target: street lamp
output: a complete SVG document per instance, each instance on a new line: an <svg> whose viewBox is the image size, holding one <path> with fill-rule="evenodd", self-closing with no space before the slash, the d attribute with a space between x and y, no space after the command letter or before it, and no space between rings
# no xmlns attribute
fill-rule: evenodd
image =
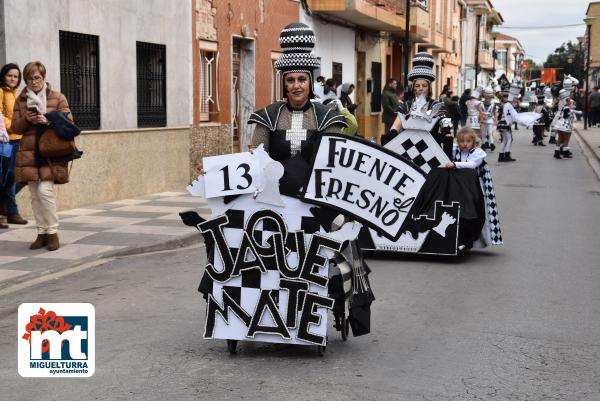
<svg viewBox="0 0 600 401"><path fill-rule="evenodd" d="M516 78L517 74L517 63L518 55L521 53L514 51L512 54L514 58L515 63L513 73L513 81Z"/></svg>
<svg viewBox="0 0 600 401"><path fill-rule="evenodd" d="M492 55L493 61L492 76L495 80L496 76L496 72L495 68L497 56L496 47L496 40L500 33L496 32L491 32L490 34L493 40L493 46Z"/></svg>
<svg viewBox="0 0 600 401"><path fill-rule="evenodd" d="M590 62L591 44L591 24L597 19L594 17L588 17L584 19L584 23L586 24L587 44L586 66L585 71L585 85L584 108L584 130L587 130L588 116L587 117L589 82L588 84Z"/></svg>

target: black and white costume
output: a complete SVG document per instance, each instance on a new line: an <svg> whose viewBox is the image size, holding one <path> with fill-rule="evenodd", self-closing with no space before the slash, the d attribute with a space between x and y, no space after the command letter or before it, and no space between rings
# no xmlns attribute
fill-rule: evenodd
<svg viewBox="0 0 600 401"><path fill-rule="evenodd" d="M538 102L534 110L534 112L542 114L540 118L534 122L533 129L533 133L534 135L532 143L536 146L546 146L543 142L544 132L549 128L551 121L550 113L549 109L545 104L545 97L543 94L537 96Z"/></svg>
<svg viewBox="0 0 600 401"><path fill-rule="evenodd" d="M480 119L480 109L481 101L479 100L483 91L483 87L476 87L471 93L471 98L466 102L467 110L467 126L477 131L481 130Z"/></svg>
<svg viewBox="0 0 600 401"><path fill-rule="evenodd" d="M391 139L386 143L385 147L411 160L426 172L440 165L444 165L450 160L452 148L452 138L447 136L452 126L451 120L445 118L447 112L442 102L421 95L402 104L398 112L398 117L401 122L401 132L392 129L388 135ZM420 79L426 80L431 84L435 79L433 68L434 63L433 58L429 53L421 52L416 54L413 60L413 68L408 75L409 81L413 82Z"/></svg>
<svg viewBox="0 0 600 401"><path fill-rule="evenodd" d="M479 112L484 115L481 121L481 132L482 148L489 148L491 151L495 150L494 138L494 134L496 127L496 115L498 111L498 107L494 100L494 91L489 87L484 90L484 102L479 104Z"/></svg>
<svg viewBox="0 0 600 401"><path fill-rule="evenodd" d="M498 162L517 161L510 156L513 139L512 126L516 120L517 113L511 101L503 101L502 107L497 129L502 134L502 143L500 147Z"/></svg>
<svg viewBox="0 0 600 401"><path fill-rule="evenodd" d="M560 134L560 132L569 136L572 132L574 119L577 115L582 113L581 111L575 110L575 105L567 103L558 114L554 126L555 130ZM554 157L558 159L562 157L567 158L572 158L573 155L568 145L568 138L565 144L559 139L556 144Z"/></svg>
<svg viewBox="0 0 600 401"><path fill-rule="evenodd" d="M474 246L483 247L490 245L499 245L503 243L500 225L499 215L493 182L490 170L485 160L486 152L479 148L474 148L469 151L462 151L456 143L453 150L454 152L454 163L457 169L476 169L480 184L484 196L485 204L485 223L480 235L479 239L475 241Z"/></svg>
<svg viewBox="0 0 600 401"><path fill-rule="evenodd" d="M281 194L296 198L300 193L311 172L311 160L323 133L340 133L347 124L344 115L318 101L309 101L300 109L294 109L288 101L275 102L251 114L248 123L257 125L251 142L255 146L262 144L270 157L283 165L284 172L279 182ZM311 53L316 40L313 32L307 25L300 23L292 23L282 30L279 41L284 54L274 63L274 67L282 71L283 81L288 73L306 72L310 77L310 87L312 92L312 78L314 68L320 67L320 60ZM370 326L370 305L374 298L367 276L369 269L362 259L357 244L351 240L334 259L340 261L344 260L355 267L351 273L353 277L361 277L361 280L352 280L352 296L349 302L350 320L355 336L368 333ZM331 221L338 213L326 208L314 208L310 209L321 226L331 230ZM336 299L334 311L339 310L340 300ZM344 292L340 294L343 311Z"/></svg>

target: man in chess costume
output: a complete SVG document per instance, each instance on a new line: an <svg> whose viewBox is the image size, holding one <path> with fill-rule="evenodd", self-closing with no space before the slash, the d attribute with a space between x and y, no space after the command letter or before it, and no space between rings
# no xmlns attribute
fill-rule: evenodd
<svg viewBox="0 0 600 401"><path fill-rule="evenodd" d="M313 97L313 71L320 66L320 60L311 52L315 44L315 35L308 25L293 22L282 30L279 41L284 54L275 62L274 67L282 72L284 84L284 100L272 103L263 109L257 111L250 116L248 124L257 124L252 139L252 145L257 146L262 143L272 159L281 163L284 167L284 175L280 181L280 190L283 195L297 196L310 172L310 162L322 133L341 133L342 128L347 126L344 116L331 108L318 102L310 102Z"/></svg>
<svg viewBox="0 0 600 401"><path fill-rule="evenodd" d="M511 157L511 151L513 139L512 126L516 123L517 113L512 103L517 99L520 92L520 84L513 82L507 92L506 87L502 92L502 105L499 122L498 123L498 130L501 134L502 140L498 161L501 162L510 162L517 160Z"/></svg>

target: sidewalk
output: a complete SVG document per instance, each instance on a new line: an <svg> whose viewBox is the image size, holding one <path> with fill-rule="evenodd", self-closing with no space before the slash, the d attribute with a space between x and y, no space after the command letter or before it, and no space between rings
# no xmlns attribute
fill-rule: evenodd
<svg viewBox="0 0 600 401"><path fill-rule="evenodd" d="M21 282L47 274L56 272L102 258L120 256L179 247L203 241L196 228L183 225L178 212L195 209L203 217L210 217L210 209L202 198L192 197L186 192L163 192L133 199L126 199L79 209L68 210L59 213L59 237L61 246L59 250L49 253L45 248L33 251L29 250L29 246L36 236L36 229L32 218L27 225L11 225L9 230L0 230L0 289Z"/></svg>
<svg viewBox="0 0 600 401"><path fill-rule="evenodd" d="M575 124L575 131L576 137L580 140L584 153L588 159L589 163L600 180L600 128L594 128L590 127L586 130L583 129L583 122L580 121Z"/></svg>

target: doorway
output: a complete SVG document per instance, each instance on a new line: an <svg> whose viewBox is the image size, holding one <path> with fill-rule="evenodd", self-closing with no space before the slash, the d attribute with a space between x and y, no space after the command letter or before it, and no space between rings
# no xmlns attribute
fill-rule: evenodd
<svg viewBox="0 0 600 401"><path fill-rule="evenodd" d="M251 135L253 131L247 123L249 116L255 109L255 63L254 40L246 39L239 37L232 37L232 46L231 69L232 72L231 109L232 139L232 152L236 153L246 150L251 139Z"/></svg>

